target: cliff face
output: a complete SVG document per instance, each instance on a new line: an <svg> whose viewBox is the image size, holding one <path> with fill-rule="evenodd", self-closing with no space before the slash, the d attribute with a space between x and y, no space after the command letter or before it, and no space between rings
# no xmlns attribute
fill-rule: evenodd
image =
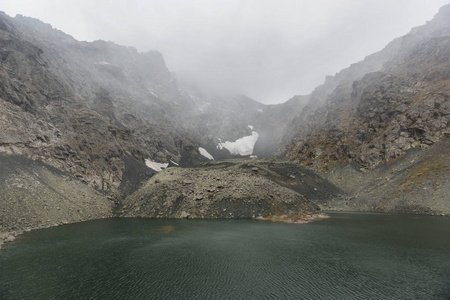
<svg viewBox="0 0 450 300"><path fill-rule="evenodd" d="M410 148L429 146L449 134L450 110L450 5L442 8L436 17L426 25L414 29L407 35L392 42L382 51L373 55L330 78L312 93L310 102L297 119L291 125L284 139L288 157L324 173L334 166L351 162L363 169L372 169L379 164L401 156Z"/></svg>
<svg viewBox="0 0 450 300"><path fill-rule="evenodd" d="M287 157L301 164L318 171L353 197L326 204L329 209L429 213L448 214L450 204L446 195L450 190L448 185L450 161L448 143L450 135L450 4L441 9L434 19L423 26L414 29L404 37L396 39L381 51L327 79L324 85L317 88L310 97L310 102L290 125L283 140L285 145L278 151L287 153Z"/></svg>
<svg viewBox="0 0 450 300"><path fill-rule="evenodd" d="M160 54L156 52L140 54L134 49L100 41L92 43L79 42L39 21L28 18L18 17L12 19L2 13L0 17L1 70L0 77L0 114L0 152L20 154L33 159L38 159L78 177L97 189L107 190L119 187L125 166L122 158L126 154L143 163L145 157L155 160L179 159L179 144L189 145L188 135L170 119L175 116L168 107L187 105L173 95L174 83Z"/></svg>

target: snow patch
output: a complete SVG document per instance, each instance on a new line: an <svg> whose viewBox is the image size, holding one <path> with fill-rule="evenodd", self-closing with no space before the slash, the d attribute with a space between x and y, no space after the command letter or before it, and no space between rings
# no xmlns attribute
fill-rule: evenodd
<svg viewBox="0 0 450 300"><path fill-rule="evenodd" d="M263 111L264 110L260 108L256 110L258 111L256 112L262 113Z"/></svg>
<svg viewBox="0 0 450 300"><path fill-rule="evenodd" d="M159 172L168 167L169 164L167 163L162 163L154 162L148 159L145 159L145 162L146 166L158 172Z"/></svg>
<svg viewBox="0 0 450 300"><path fill-rule="evenodd" d="M228 150L232 155L236 155L247 156L252 154L253 152L254 146L257 141L259 137L258 133L254 131L252 131L252 135L248 136L245 136L233 142L231 142L227 141L223 143L221 141L217 146L218 149L222 149L224 148Z"/></svg>
<svg viewBox="0 0 450 300"><path fill-rule="evenodd" d="M249 125L248 126L253 132L254 126L250 125Z"/></svg>
<svg viewBox="0 0 450 300"><path fill-rule="evenodd" d="M179 166L179 164L171 160L169 160L171 163L177 166Z"/></svg>
<svg viewBox="0 0 450 300"><path fill-rule="evenodd" d="M210 160L214 160L213 156L209 153L208 154L207 150L201 147L198 148L198 149L201 155L205 157Z"/></svg>

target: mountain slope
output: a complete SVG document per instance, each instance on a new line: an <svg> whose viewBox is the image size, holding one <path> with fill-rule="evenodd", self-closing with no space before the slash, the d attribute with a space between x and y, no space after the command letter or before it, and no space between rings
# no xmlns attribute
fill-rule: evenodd
<svg viewBox="0 0 450 300"><path fill-rule="evenodd" d="M231 217L249 217L262 214L288 213L311 209L352 210L438 214L450 214L449 192L450 172L449 138L450 108L450 5L442 8L432 21L391 42L386 48L328 78L308 96L297 96L280 105L264 105L245 96L223 97L205 95L195 89L181 88L157 51L138 53L136 49L102 41L81 42L37 20L19 16L12 18L0 12L0 165L0 175L5 177L0 220L4 230L10 230L85 220L120 213L127 216L168 217ZM225 147L251 136L250 153L269 158L275 151L301 165L271 161L222 162L197 165L209 160L199 152L202 146L217 160L234 157ZM168 169L153 177L157 172L149 167L160 163L198 168ZM83 195L76 195L77 189L96 200L86 204ZM50 204L44 201L44 194L50 195ZM68 197L59 192L60 188L74 197Z"/></svg>
<svg viewBox="0 0 450 300"><path fill-rule="evenodd" d="M0 147L2 152L20 154L35 159L39 159L81 178L91 185L104 190L119 186L124 168L122 158L126 153L143 162L144 158L159 160L170 158L177 160L179 155L178 142L189 144L186 133L170 119L171 107L182 104L169 97L173 89L171 77L160 54L155 52L139 54L133 49L103 42L85 43L79 42L39 21L28 18L17 17L13 20L2 13L0 17L1 68L0 81L1 112L0 125L2 134ZM166 95L164 99L156 94Z"/></svg>
<svg viewBox="0 0 450 300"><path fill-rule="evenodd" d="M140 54L133 48L102 41L80 42L38 20L20 16L12 18L0 12L0 176L3 180L0 198L0 233L13 231L17 233L0 234L0 243L12 240L14 235L22 230L56 225L112 216L125 207L122 202L149 185L148 179L158 173L148 166L164 163L186 167L208 160L199 153L199 146L207 147L215 151L216 159L234 157L225 149L217 150L219 141L233 141L252 133L249 125L269 133L266 142L272 145L273 128L265 122L266 106L245 96L223 98L181 89L165 65L162 55L155 51ZM265 179L264 184L297 199L293 205L288 198L275 201L291 212L318 207L299 193L287 189L278 183ZM250 185L246 195L230 193L226 198L241 207L241 200L249 194L262 193L259 186ZM272 198L257 199L253 208L255 215L270 212ZM283 112L277 108L269 114L284 127L293 117L276 117ZM204 203L205 210L212 210L209 203ZM138 200L136 206L146 205ZM225 177L235 176L224 172ZM165 217L177 216L166 213ZM176 191L167 191L173 196Z"/></svg>
<svg viewBox="0 0 450 300"><path fill-rule="evenodd" d="M406 36L393 42L379 53L373 55L341 72L313 92L310 102L294 122L284 139L290 157L325 172L329 166L342 162L355 162L362 168L372 168L380 163L397 157L412 147L430 145L449 133L450 51L450 5L440 9L439 14L428 24L413 30ZM373 66L374 72L367 72L367 65L373 65L376 59L378 68Z"/></svg>
<svg viewBox="0 0 450 300"><path fill-rule="evenodd" d="M216 152L216 159L233 157L227 150L219 151L216 147L220 141L233 141L252 133L247 125L254 125L256 131L264 118L265 105L244 96L224 98L207 96L180 88L173 74L169 72L160 53L155 51L140 54L134 48L117 45L111 42L97 41L91 43L78 41L38 20L20 16L12 18L0 12L0 152L23 155L34 160L38 159L79 178L94 188L117 194L128 190L155 172L151 169L134 175L130 174L132 164L145 169L145 159L160 163L174 162L184 166L190 166L207 159L200 154L198 149L200 145ZM278 118L287 123L289 118ZM123 177L128 164L128 175ZM266 126L266 131L271 132L272 128ZM133 183L126 180L138 180Z"/></svg>
<svg viewBox="0 0 450 300"><path fill-rule="evenodd" d="M351 181L359 183L358 197L363 198L358 202L368 210L382 206L362 204L369 199L375 199L375 194L384 195L386 186L384 177L394 171L391 163L413 153L418 156L402 167L405 174L428 164L433 165L437 155L442 155L438 168L432 168L436 178L448 179L448 148L436 145L436 143L447 145L447 141L450 136L450 4L441 9L434 19L423 26L414 29L404 37L395 40L380 52L370 56L362 62L355 64L326 81L324 85L316 89L311 96L311 101L290 126L284 138L285 147L279 151L286 151L288 157L327 176L347 191L351 190ZM405 197L407 191L399 192L384 200L383 211L397 211L403 205L405 211L414 212L414 208L406 209L417 197L405 200L395 208L391 204ZM435 186L434 194L444 195L449 189L448 185ZM420 211L425 212L427 207L433 210L433 203L428 203L429 196L422 204ZM446 207L443 211L441 198L434 213L449 212ZM349 184L344 184L333 172L347 177ZM402 185L414 185L411 175ZM344 172L350 164L356 172ZM379 173L380 176L372 177L363 172ZM434 151L439 154L429 156ZM357 178L367 178L362 181Z"/></svg>

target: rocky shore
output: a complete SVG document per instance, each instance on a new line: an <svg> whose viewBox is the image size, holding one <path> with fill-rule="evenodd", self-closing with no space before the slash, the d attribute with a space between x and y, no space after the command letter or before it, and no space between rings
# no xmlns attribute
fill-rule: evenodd
<svg viewBox="0 0 450 300"><path fill-rule="evenodd" d="M447 150L450 146L450 139L445 139L425 149L412 149L399 159L380 165L372 171L365 172L350 164L339 165L323 177L297 164L283 161L254 159L231 160L203 163L194 168L183 168L173 167L163 170L147 180L138 177L128 176L129 186L120 197L98 192L83 182L39 161L35 161L16 155L0 155L0 186L2 190L0 197L0 244L12 241L24 231L96 219L112 217L179 218L247 218L292 223L303 223L321 219L327 216L316 212L321 210L334 211L364 211L440 215L450 215L448 192L450 188L450 158Z"/></svg>
<svg viewBox="0 0 450 300"><path fill-rule="evenodd" d="M406 151L404 155L394 160L381 164L371 171L363 171L351 164L347 164L335 167L325 177L334 184L346 192L344 196L331 199L321 204L322 210L345 211L358 211L437 215L450 215L450 157L450 138L444 139L426 148L417 148Z"/></svg>
<svg viewBox="0 0 450 300"><path fill-rule="evenodd" d="M8 155L0 154L0 204L0 243L13 241L15 237L25 231L96 219L112 217L113 202L107 195L99 193L79 180L39 161L35 161L16 155Z"/></svg>
<svg viewBox="0 0 450 300"><path fill-rule="evenodd" d="M304 213L294 213L283 215L266 215L255 218L258 220L278 222L294 224L304 224L312 222L317 220L329 218L330 216L326 214L322 213L306 212L302 212Z"/></svg>
<svg viewBox="0 0 450 300"><path fill-rule="evenodd" d="M29 230L116 216L123 217L168 218L251 218L266 217L281 218L287 214L294 222L312 219L317 215L311 213L320 209L318 203L332 198L342 192L331 183L312 172L295 164L270 160L232 160L205 163L193 168L181 168L173 167L164 170L147 180L133 192L129 189L124 192L122 200L97 191L79 179L70 176L40 161L35 161L16 155L0 155L0 174L2 194L0 196L0 244L13 241L17 235ZM141 178L133 178L137 182L141 182Z"/></svg>

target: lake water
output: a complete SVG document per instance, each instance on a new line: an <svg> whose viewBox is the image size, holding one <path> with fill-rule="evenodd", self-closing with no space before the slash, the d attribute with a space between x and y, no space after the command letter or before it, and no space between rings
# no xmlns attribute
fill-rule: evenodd
<svg viewBox="0 0 450 300"><path fill-rule="evenodd" d="M93 221L34 231L25 233L12 244L4 245L0 253L0 299L450 299L450 217L362 214L332 214L332 218L305 225L286 224L247 220L180 220L112 219Z"/></svg>

